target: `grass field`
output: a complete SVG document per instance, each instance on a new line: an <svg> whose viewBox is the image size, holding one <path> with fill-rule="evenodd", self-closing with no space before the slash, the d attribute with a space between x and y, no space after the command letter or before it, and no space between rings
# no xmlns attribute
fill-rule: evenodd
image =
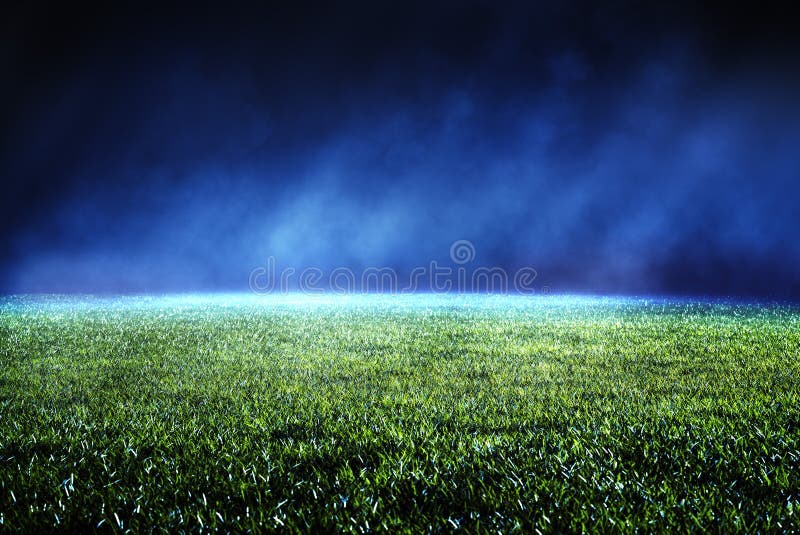
<svg viewBox="0 0 800 535"><path fill-rule="evenodd" d="M425 296L304 297L214 296L151 298L10 298L0 301L0 529L203 530L241 530L437 531L463 528L472 531L672 531L706 527L718 532L800 530L800 309L787 306L630 299Z"/></svg>

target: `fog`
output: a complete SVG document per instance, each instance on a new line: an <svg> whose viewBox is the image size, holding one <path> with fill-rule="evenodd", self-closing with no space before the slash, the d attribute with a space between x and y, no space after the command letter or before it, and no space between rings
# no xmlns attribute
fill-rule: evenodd
<svg viewBox="0 0 800 535"><path fill-rule="evenodd" d="M433 260L448 263L451 242L468 239L476 248L473 266L534 267L540 283L555 292L800 296L800 217L796 208L800 195L800 112L793 43L765 41L757 33L730 49L706 19L687 12L604 13L588 5L543 9L512 7L503 10L480 4L459 11L411 6L383 15L363 7L354 21L340 13L297 19L292 13L250 18L239 12L222 17L218 34L215 14L167 14L164 20L101 18L86 23L90 31L69 54L57 55L50 48L74 41L73 29L42 44L19 29L16 48L4 60L21 83L5 93L10 119L2 150L4 258L0 278L4 292L171 292L248 290L249 273L273 256L279 268L389 267L403 273ZM22 14L20 20L33 27L41 15Z"/></svg>

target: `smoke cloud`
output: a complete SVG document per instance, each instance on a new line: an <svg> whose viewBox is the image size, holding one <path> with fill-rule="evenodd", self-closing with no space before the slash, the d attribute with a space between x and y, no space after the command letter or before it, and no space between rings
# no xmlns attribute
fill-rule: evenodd
<svg viewBox="0 0 800 535"><path fill-rule="evenodd" d="M158 19L142 14L110 12L54 36L36 33L59 13L19 13L16 46L3 58L7 72L18 73L19 86L3 95L9 111L2 152L4 257L0 277L4 292L139 292L247 290L249 273L273 255L279 266L361 269L382 265L403 272L433 260L447 261L450 243L464 238L476 245L476 264L506 268L535 267L542 284L561 292L800 296L800 214L796 208L800 193L800 114L794 42L775 25L769 40L757 32L725 36L740 27L740 20L721 20L680 7L642 12L576 3L562 7L394 6L386 14L365 6L309 13L261 11L254 13L168 12ZM778 24L766 14L752 24Z"/></svg>

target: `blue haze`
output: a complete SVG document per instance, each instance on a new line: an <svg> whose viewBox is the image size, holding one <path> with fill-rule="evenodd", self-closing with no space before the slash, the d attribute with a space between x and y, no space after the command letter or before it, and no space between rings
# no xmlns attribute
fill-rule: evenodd
<svg viewBox="0 0 800 535"><path fill-rule="evenodd" d="M227 38L219 48L195 33L140 49L123 40L110 52L95 50L67 63L54 79L33 85L40 92L23 100L1 154L6 216L0 283L4 292L142 292L247 290L249 272L273 255L281 266L360 269L383 265L404 272L433 260L446 261L452 241L469 239L478 250L474 265L536 268L542 283L557 292L800 296L800 112L791 60L764 61L758 53L720 57L690 25L629 34L616 28L591 27L588 45L579 33L553 31L531 41L512 13L495 13L486 27L469 19L454 52L426 33L419 44L400 30L397 46L380 41L372 54L357 40L338 43L344 34L335 29L289 53L275 52L248 26L242 38Z"/></svg>

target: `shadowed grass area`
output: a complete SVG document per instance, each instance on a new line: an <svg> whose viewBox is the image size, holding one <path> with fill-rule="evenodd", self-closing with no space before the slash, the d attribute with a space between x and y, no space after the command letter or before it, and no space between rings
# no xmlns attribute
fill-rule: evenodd
<svg viewBox="0 0 800 535"><path fill-rule="evenodd" d="M0 529L70 528L247 530L434 531L462 528L491 531L650 531L707 528L724 531L782 531L800 527L800 310L787 306L634 299L431 296L249 297L223 295L153 298L9 298L0 303Z"/></svg>

